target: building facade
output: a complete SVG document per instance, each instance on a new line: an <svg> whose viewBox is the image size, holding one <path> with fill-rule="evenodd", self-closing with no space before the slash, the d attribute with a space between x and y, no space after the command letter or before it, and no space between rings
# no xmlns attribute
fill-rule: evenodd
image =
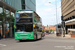
<svg viewBox="0 0 75 50"><path fill-rule="evenodd" d="M36 0L0 0L0 13L4 12L7 13L7 10L10 14L11 15L16 16L14 15L16 10L23 9L30 9L35 11L36 13ZM2 25L0 23L0 31L1 35L3 35L2 32ZM9 24L6 25L9 26ZM7 29L9 29L8 27ZM0 22L1 22L1 21L0 20Z"/></svg>
<svg viewBox="0 0 75 50"><path fill-rule="evenodd" d="M25 0L25 9L31 9L35 11L36 13L36 0Z"/></svg>
<svg viewBox="0 0 75 50"><path fill-rule="evenodd" d="M4 2L0 4L2 5L1 7L0 5L0 10L3 5L3 3L5 7L7 7L5 4L6 4L12 7L17 10L20 9L30 9L35 11L36 13L36 0L0 0L0 2Z"/></svg>
<svg viewBox="0 0 75 50"><path fill-rule="evenodd" d="M74 36L75 32L75 0L61 0L61 5L62 15L61 19L62 17L62 21L66 21L65 22L66 33L68 34L68 31L72 31L71 36L73 34Z"/></svg>
<svg viewBox="0 0 75 50"><path fill-rule="evenodd" d="M55 29L56 29L54 25L49 26L44 28L47 29L55 31Z"/></svg>

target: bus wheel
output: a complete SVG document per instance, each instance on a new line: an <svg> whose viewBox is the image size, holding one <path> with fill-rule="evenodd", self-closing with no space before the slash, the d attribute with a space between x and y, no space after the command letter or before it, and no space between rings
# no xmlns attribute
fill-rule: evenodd
<svg viewBox="0 0 75 50"><path fill-rule="evenodd" d="M37 35L34 35L34 40L37 40Z"/></svg>
<svg viewBox="0 0 75 50"><path fill-rule="evenodd" d="M41 33L41 38L39 39L42 39L42 35Z"/></svg>
<svg viewBox="0 0 75 50"><path fill-rule="evenodd" d="M22 40L19 40L19 42L22 42Z"/></svg>

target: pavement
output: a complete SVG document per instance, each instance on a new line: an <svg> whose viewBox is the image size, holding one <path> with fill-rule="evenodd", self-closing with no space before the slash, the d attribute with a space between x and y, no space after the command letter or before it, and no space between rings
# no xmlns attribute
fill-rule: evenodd
<svg viewBox="0 0 75 50"><path fill-rule="evenodd" d="M71 35L67 34L65 34L65 37L61 36L56 36L56 34L52 34L53 37L58 38L66 38L71 39L75 39L75 38L71 38Z"/></svg>
<svg viewBox="0 0 75 50"><path fill-rule="evenodd" d="M38 41L31 40L27 40L20 42L13 39L4 39L0 40L0 50L75 50L75 39L62 38L54 37L53 38L53 34L49 34L51 35L47 35L41 39L37 40Z"/></svg>

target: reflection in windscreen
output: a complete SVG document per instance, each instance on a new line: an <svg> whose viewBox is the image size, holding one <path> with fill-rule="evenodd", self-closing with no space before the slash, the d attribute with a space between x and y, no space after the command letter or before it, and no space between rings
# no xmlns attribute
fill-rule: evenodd
<svg viewBox="0 0 75 50"><path fill-rule="evenodd" d="M32 18L16 18L16 23L31 23L32 22Z"/></svg>
<svg viewBox="0 0 75 50"><path fill-rule="evenodd" d="M33 30L33 25L31 24L26 25L24 24L18 24L20 25L16 24L16 32L24 31L27 32L32 32Z"/></svg>
<svg viewBox="0 0 75 50"><path fill-rule="evenodd" d="M19 18L20 17L32 17L32 13L24 13L20 14Z"/></svg>
<svg viewBox="0 0 75 50"><path fill-rule="evenodd" d="M33 16L32 13L16 13L16 18L23 17L32 17Z"/></svg>
<svg viewBox="0 0 75 50"><path fill-rule="evenodd" d="M32 19L33 15L32 14L34 13L16 13L16 23L32 23L33 21L33 17Z"/></svg>
<svg viewBox="0 0 75 50"><path fill-rule="evenodd" d="M18 11L16 14L16 32L23 31L28 32L32 32L33 30L33 11Z"/></svg>

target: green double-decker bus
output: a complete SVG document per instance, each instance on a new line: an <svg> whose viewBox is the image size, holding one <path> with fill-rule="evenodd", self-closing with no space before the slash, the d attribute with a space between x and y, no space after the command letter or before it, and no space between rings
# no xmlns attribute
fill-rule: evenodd
<svg viewBox="0 0 75 50"><path fill-rule="evenodd" d="M34 16L34 11L32 10L17 10L15 14L15 18L14 27L15 36L15 40L29 40L27 39L34 40L41 39L42 37L42 22L40 17Z"/></svg>

